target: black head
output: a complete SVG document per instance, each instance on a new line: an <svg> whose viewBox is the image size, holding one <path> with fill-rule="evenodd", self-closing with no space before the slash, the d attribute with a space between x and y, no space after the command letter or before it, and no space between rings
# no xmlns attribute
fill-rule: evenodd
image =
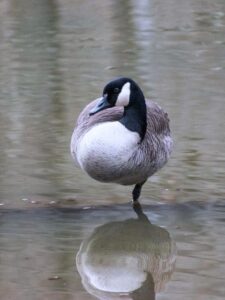
<svg viewBox="0 0 225 300"><path fill-rule="evenodd" d="M127 107L131 105L136 98L137 100L137 92L143 96L142 92L138 86L132 79L124 77L121 77L110 82L104 87L103 91L103 95L97 106L93 108L90 112L90 116L100 111L114 106L118 106ZM133 95L134 97L131 96Z"/></svg>
<svg viewBox="0 0 225 300"><path fill-rule="evenodd" d="M118 122L122 123L128 130L136 132L140 135L142 141L146 132L147 124L146 105L144 96L141 90L137 84L130 78L123 77L114 80L108 83L105 87L103 91L103 95L98 104L90 111L90 115L93 115L101 111L111 107L118 106L124 107L124 111L123 116Z"/></svg>

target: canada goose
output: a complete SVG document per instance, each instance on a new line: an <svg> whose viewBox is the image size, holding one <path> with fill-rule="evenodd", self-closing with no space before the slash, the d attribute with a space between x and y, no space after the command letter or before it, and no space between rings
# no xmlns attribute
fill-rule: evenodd
<svg viewBox="0 0 225 300"><path fill-rule="evenodd" d="M155 103L149 100L145 100L144 94L136 82L129 78L123 77L110 82L104 87L102 97L95 100L88 104L79 115L76 126L71 139L71 153L75 161L77 161L81 168L89 174L93 179L103 182L112 182L124 185L135 185L132 193L134 203L138 200L142 187L146 180L166 163L171 152L172 146L172 140L170 136L169 120L167 114Z"/></svg>

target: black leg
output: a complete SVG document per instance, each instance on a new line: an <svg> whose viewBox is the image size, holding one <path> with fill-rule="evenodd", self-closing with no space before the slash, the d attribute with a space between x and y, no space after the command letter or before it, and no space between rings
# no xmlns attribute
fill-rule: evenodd
<svg viewBox="0 0 225 300"><path fill-rule="evenodd" d="M144 180L142 183L140 183L136 184L132 192L133 197L133 201L134 203L138 201L139 195L140 197L142 187L145 182Z"/></svg>
<svg viewBox="0 0 225 300"><path fill-rule="evenodd" d="M137 201L135 202L133 202L133 209L137 215L139 220L147 222L146 221L149 223L151 223L147 217L144 213L142 209L142 208L141 204Z"/></svg>

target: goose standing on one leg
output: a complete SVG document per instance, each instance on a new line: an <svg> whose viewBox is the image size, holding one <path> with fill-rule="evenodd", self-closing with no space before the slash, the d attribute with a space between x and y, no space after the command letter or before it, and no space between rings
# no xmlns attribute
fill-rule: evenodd
<svg viewBox="0 0 225 300"><path fill-rule="evenodd" d="M170 136L169 120L167 114L155 103L145 99L142 91L139 87L132 79L123 77L109 82L104 88L102 97L93 101L83 109L79 117L71 141L71 151L73 158L77 161L81 168L85 171L93 178L102 182L113 182L125 185L135 185L133 192L133 202L137 201L140 195L142 187L146 180L158 170L164 166L168 159L172 148L172 140Z"/></svg>

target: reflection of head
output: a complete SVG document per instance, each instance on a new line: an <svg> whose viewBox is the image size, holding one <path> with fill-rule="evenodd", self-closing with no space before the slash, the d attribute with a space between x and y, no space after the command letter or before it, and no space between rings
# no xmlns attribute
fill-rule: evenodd
<svg viewBox="0 0 225 300"><path fill-rule="evenodd" d="M140 288L131 293L131 299L136 300L155 300L155 286L153 278L151 273L147 273L147 277L145 282L144 282Z"/></svg>
<svg viewBox="0 0 225 300"><path fill-rule="evenodd" d="M176 249L175 244L171 239L168 231L160 227L153 225L143 218L131 219L119 222L111 222L99 227L92 233L90 237L84 240L77 255L77 267L82 279L83 285L89 293L101 299L124 299L147 300L155 298L155 293L161 290L170 277L174 269Z"/></svg>

